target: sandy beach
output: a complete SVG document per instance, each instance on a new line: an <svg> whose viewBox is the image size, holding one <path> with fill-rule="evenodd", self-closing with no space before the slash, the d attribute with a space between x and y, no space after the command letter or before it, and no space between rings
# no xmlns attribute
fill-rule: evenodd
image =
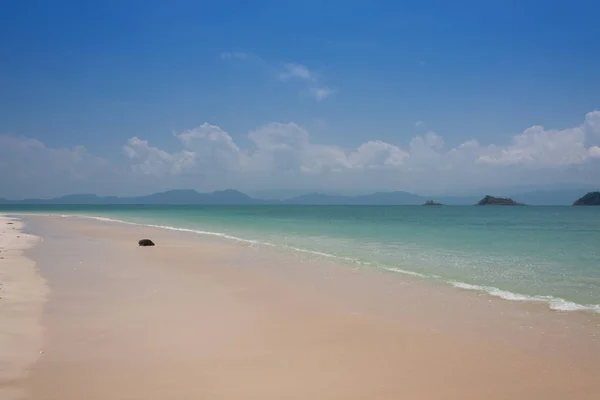
<svg viewBox="0 0 600 400"><path fill-rule="evenodd" d="M0 215L0 399L13 399L28 398L22 383L40 355L42 344L42 327L41 322L43 306L47 296L47 288L43 279L38 272L33 261L24 255L24 251L37 243L40 238L22 232L23 223L20 219L7 217Z"/></svg>
<svg viewBox="0 0 600 400"><path fill-rule="evenodd" d="M0 329L0 399L440 399L595 399L600 398L600 317L587 312L554 312L538 304L513 302L378 271L348 268L327 260L188 233L85 219L54 216L20 216L0 218ZM147 237L157 242L155 247L137 247L137 240Z"/></svg>

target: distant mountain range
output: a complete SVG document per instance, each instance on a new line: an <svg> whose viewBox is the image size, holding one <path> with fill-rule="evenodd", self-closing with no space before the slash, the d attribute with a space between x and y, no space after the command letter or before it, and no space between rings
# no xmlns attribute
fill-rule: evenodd
<svg viewBox="0 0 600 400"><path fill-rule="evenodd" d="M65 205L105 205L109 204L124 205L135 205L139 204L150 205L215 205L219 204L228 205L243 205L260 204L264 201L251 198L243 193L236 190L229 190L217 191L209 193L200 193L194 190L170 190L149 195L134 197L121 197L111 196L103 197L92 194L77 194L64 196L48 199L35 199L13 200L0 199L0 204Z"/></svg>
<svg viewBox="0 0 600 400"><path fill-rule="evenodd" d="M430 200L447 205L474 205L484 196L423 196L407 192L398 191L392 192L378 192L364 195L350 196L317 193L305 194L281 200L273 200L254 198L236 190L230 189L208 193L200 193L194 190L172 190L144 196L132 197L119 197L113 196L103 197L92 194L76 194L47 199L8 200L0 198L0 204L41 205L138 205L266 205L270 204L297 205L421 205ZM539 190L515 194L497 193L499 195L510 197L519 203L531 205L570 205L576 200L587 193L590 189L562 189L558 190Z"/></svg>

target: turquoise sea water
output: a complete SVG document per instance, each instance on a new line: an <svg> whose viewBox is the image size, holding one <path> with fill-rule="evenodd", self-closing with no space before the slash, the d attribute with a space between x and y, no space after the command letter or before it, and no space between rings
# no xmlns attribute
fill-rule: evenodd
<svg viewBox="0 0 600 400"><path fill-rule="evenodd" d="M447 283L463 289L479 290L511 300L541 301L558 310L586 310L600 312L600 207L510 207L336 206L10 206L0 206L0 212L46 212L95 216L142 224L158 225L172 229L187 229L198 233L222 236L231 240L244 240L293 251L300 251L367 268L379 268Z"/></svg>

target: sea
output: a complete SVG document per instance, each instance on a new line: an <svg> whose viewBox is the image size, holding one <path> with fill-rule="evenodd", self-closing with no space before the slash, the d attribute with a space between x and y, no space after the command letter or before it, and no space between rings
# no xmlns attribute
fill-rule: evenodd
<svg viewBox="0 0 600 400"><path fill-rule="evenodd" d="M237 241L325 258L353 267L378 269L454 286L459 290L479 291L508 300L546 303L552 309L562 311L584 311L600 313L600 207L512 207L490 206L291 206L287 205L251 206L184 206L108 205L96 206L0 205L0 213L52 213L67 216L75 215L189 232L202 236L210 235L233 241Z"/></svg>

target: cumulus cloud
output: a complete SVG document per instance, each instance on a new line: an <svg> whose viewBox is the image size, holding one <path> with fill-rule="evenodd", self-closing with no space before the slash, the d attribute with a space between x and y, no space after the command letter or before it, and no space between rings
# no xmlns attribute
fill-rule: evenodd
<svg viewBox="0 0 600 400"><path fill-rule="evenodd" d="M596 140L600 139L600 111L594 111L587 114L584 125L584 129L585 135L590 136L588 137L597 136Z"/></svg>
<svg viewBox="0 0 600 400"><path fill-rule="evenodd" d="M35 182L51 182L57 188L73 187L63 192L80 192L79 185L102 180L106 182L137 182L140 178L155 190L176 187L188 187L200 190L212 190L232 187L244 190L280 188L292 189L369 190L399 190L451 192L482 187L523 184L578 183L596 183L600 172L600 111L587 113L581 125L561 130L533 126L514 136L508 145L482 144L474 138L451 148L436 132L428 131L415 137L404 145L373 139L352 148L315 142L306 128L294 123L268 123L248 132L245 140L237 139L218 126L205 123L195 128L172 135L179 147L176 151L169 151L151 145L145 140L134 136L124 144L122 160L107 160L91 155L83 146L64 149L49 148L37 140L5 135L0 137L0 164L3 182L12 178L12 190L18 191L18 182L30 186Z"/></svg>
<svg viewBox="0 0 600 400"><path fill-rule="evenodd" d="M255 146L255 150L250 154L250 163L255 163L254 171L262 171L266 168L274 173L288 172L317 173L324 172L336 168L339 164L344 162L345 153L338 147L311 143L309 133L302 127L294 123L273 123L262 126L248 134Z"/></svg>
<svg viewBox="0 0 600 400"><path fill-rule="evenodd" d="M204 175L217 175L224 172L233 172L240 171L246 164L246 152L240 149L229 134L217 126L205 123L194 129L187 130L175 135L186 149L186 153L193 155L198 168L201 168Z"/></svg>
<svg viewBox="0 0 600 400"><path fill-rule="evenodd" d="M89 190L102 185L113 176L114 171L111 164L107 160L90 154L84 146L75 146L71 148L50 148L38 140L30 138L5 134L0 136L0 197L15 195L25 196L43 194L50 196L59 195L71 191L74 186ZM96 182L90 182L90 178Z"/></svg>
<svg viewBox="0 0 600 400"><path fill-rule="evenodd" d="M596 156L595 147L586 147L586 141L593 140L590 136L598 133L599 128L600 112L595 111L587 114L583 125L577 127L561 130L546 129L541 126L533 126L527 129L521 134L514 137L512 142L508 147L488 146L484 153L476 160L480 163L500 165L519 165L537 168L554 167L581 164Z"/></svg>
<svg viewBox="0 0 600 400"><path fill-rule="evenodd" d="M144 174L160 177L167 175L176 175L189 168L195 165L196 154L194 152L186 151L171 154L165 151L149 145L148 141L140 139L137 137L131 137L123 148L125 153L133 162L132 167L134 171L138 171Z"/></svg>
<svg viewBox="0 0 600 400"><path fill-rule="evenodd" d="M50 166L54 172L65 174L71 178L76 179L83 177L86 171L92 168L102 167L106 164L106 160L90 155L84 146L75 146L71 148L52 148L46 147L43 143L38 140L24 137L18 137L10 135L0 135L0 149L2 156L0 159L7 170L18 171L29 173L38 172L38 166Z"/></svg>
<svg viewBox="0 0 600 400"><path fill-rule="evenodd" d="M476 185L502 175L507 177L506 183L523 183L518 173L529 172L522 177L535 183L536 175L531 172L567 178L579 167L588 167L600 158L600 146L586 146L586 137L597 134L599 112L590 112L586 116L582 125L562 130L546 129L540 126L533 126L514 136L508 145L482 145L476 139L469 140L455 147L448 148L443 138L435 132L429 131L415 137L405 146L372 139L354 148L315 143L306 129L294 123L270 123L249 132L247 137L253 145L243 150L229 134L217 126L205 124L195 129L176 135L186 150L193 153L197 159L206 160L201 168L210 168L215 174L227 172L232 182L253 182L267 176L274 185L284 184L289 188L298 182L312 181L314 186L336 184L352 185L373 184L378 181L380 187L412 189L434 187L443 180L444 185L451 181L458 186Z"/></svg>
<svg viewBox="0 0 600 400"><path fill-rule="evenodd" d="M348 157L348 161L345 166L352 169L368 169L397 168L402 166L407 162L410 157L409 153L399 147L382 141L377 140L375 141L370 141L360 145L356 150L351 152Z"/></svg>

